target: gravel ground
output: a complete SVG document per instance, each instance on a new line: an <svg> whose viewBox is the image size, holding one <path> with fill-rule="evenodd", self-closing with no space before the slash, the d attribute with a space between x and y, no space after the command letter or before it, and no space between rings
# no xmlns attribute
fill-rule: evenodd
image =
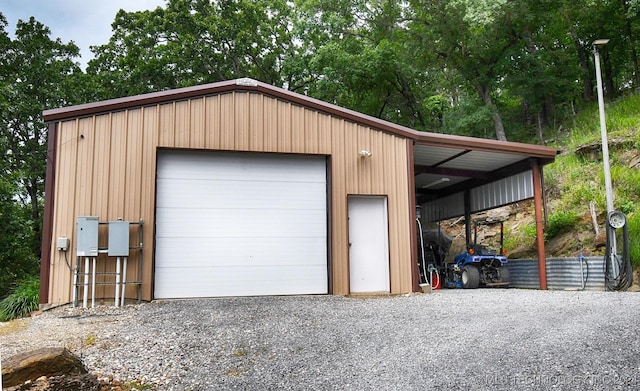
<svg viewBox="0 0 640 391"><path fill-rule="evenodd" d="M376 298L353 298L334 296L269 297L160 301L121 308L99 307L90 310L61 308L49 311L39 316L0 326L0 352L3 357L37 347L66 346L80 356L92 372L126 381L138 381L161 390L211 390L226 389L259 390L282 389L309 390L540 389L640 389L640 337L636 326L640 320L640 293L624 293L481 289L477 290L444 290L429 294Z"/></svg>

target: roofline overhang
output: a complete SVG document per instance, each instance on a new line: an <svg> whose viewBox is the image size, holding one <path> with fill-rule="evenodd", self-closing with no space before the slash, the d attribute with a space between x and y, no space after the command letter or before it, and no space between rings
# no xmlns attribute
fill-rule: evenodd
<svg viewBox="0 0 640 391"><path fill-rule="evenodd" d="M48 110L43 112L45 122L61 121L133 108L165 103L173 101L237 91L256 92L271 96L338 117L414 141L415 145L446 147L479 151L509 153L524 155L541 159L542 164L552 162L559 151L554 148L531 144L475 138L471 137L418 131L399 125L300 94L251 79L244 78L150 93Z"/></svg>

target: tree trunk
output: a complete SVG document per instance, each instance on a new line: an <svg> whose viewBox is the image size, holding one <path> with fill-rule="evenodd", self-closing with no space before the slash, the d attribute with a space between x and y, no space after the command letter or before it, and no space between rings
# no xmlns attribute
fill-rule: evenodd
<svg viewBox="0 0 640 391"><path fill-rule="evenodd" d="M610 99L614 98L616 94L615 91L612 66L608 52L604 50L602 55L603 63L603 67L604 73L603 78L605 93L606 96Z"/></svg>
<svg viewBox="0 0 640 391"><path fill-rule="evenodd" d="M575 45L578 57L579 64L583 74L582 78L584 91L584 97L585 101L593 101L594 97L594 89L593 82L591 76L592 73L590 68L588 59L589 57L587 52L583 46L580 42L580 39L575 29L571 28L570 33Z"/></svg>
<svg viewBox="0 0 640 391"><path fill-rule="evenodd" d="M537 118L537 125L538 137L541 145L545 145L544 141L543 128L541 115L542 114L538 113Z"/></svg>
<svg viewBox="0 0 640 391"><path fill-rule="evenodd" d="M476 88L486 106L491 110L494 127L496 134L496 139L502 141L507 141L507 139L502 120L501 116L490 95L490 88L484 86L476 85Z"/></svg>
<svg viewBox="0 0 640 391"><path fill-rule="evenodd" d="M42 232L42 222L39 203L38 198L38 184L36 178L31 178L27 180L29 184L26 186L29 196L30 200L31 218L33 222L33 237L32 250L38 259L42 253L40 247Z"/></svg>

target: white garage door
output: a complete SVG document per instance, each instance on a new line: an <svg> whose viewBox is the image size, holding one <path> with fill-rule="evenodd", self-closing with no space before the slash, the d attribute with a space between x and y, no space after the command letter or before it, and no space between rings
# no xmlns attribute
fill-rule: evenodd
<svg viewBox="0 0 640 391"><path fill-rule="evenodd" d="M160 151L158 155L156 210L155 277L154 298L171 298L295 294L324 294L328 292L326 185L326 165L324 157L218 152Z"/></svg>

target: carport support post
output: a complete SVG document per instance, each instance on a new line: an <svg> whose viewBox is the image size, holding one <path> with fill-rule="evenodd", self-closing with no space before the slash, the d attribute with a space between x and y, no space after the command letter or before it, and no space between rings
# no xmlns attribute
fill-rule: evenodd
<svg viewBox="0 0 640 391"><path fill-rule="evenodd" d="M471 211L471 195L470 190L464 190L464 207L465 229L465 250L472 244L471 229L472 226L470 209Z"/></svg>
<svg viewBox="0 0 640 391"><path fill-rule="evenodd" d="M537 161L538 160L533 160L532 166L533 182L536 228L538 260L539 278L540 290L547 290L546 262L545 253L543 225L542 194L542 181L541 168Z"/></svg>

